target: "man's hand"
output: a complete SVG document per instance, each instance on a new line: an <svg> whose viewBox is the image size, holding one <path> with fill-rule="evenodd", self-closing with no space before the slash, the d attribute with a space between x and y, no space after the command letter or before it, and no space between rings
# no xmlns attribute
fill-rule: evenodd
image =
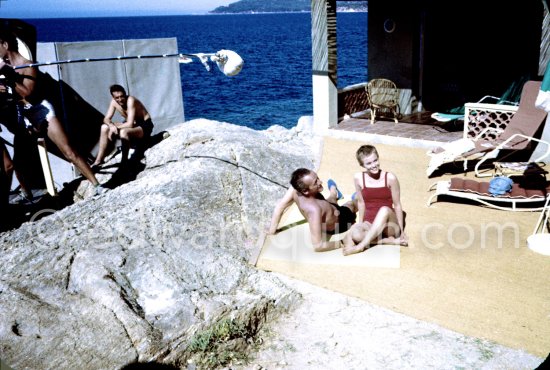
<svg viewBox="0 0 550 370"><path fill-rule="evenodd" d="M119 132L117 125L113 123L112 123L110 124L109 125L109 131L108 136L111 141L116 137L118 136L118 130Z"/></svg>
<svg viewBox="0 0 550 370"><path fill-rule="evenodd" d="M268 234L273 235L277 232L277 228L282 216L285 211L294 201L294 195L296 191L291 187L290 187L282 198L278 202L274 210L269 228L266 232Z"/></svg>
<svg viewBox="0 0 550 370"><path fill-rule="evenodd" d="M342 240L337 240L335 241L322 241L321 243L315 244L312 245L315 252L323 252L344 248Z"/></svg>
<svg viewBox="0 0 550 370"><path fill-rule="evenodd" d="M270 227L265 230L265 233L269 235L273 235L277 233L277 229L276 228L272 228Z"/></svg>

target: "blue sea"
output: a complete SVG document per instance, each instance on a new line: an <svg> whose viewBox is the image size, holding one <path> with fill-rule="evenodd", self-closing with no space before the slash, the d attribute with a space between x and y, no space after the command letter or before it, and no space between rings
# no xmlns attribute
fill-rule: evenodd
<svg viewBox="0 0 550 370"><path fill-rule="evenodd" d="M312 115L311 38L311 15L307 13L281 13L273 14L199 15L135 17L32 19L24 20L36 27L38 42L60 42L177 37L178 53L209 53L224 49L235 50L244 60L244 68L238 76L226 77L217 70L208 73L200 63L181 64L180 69L185 115L185 119L204 118L228 122L261 130L275 124L289 128L295 126L301 116ZM338 37L338 88L367 81L367 13L339 13L337 17Z"/></svg>

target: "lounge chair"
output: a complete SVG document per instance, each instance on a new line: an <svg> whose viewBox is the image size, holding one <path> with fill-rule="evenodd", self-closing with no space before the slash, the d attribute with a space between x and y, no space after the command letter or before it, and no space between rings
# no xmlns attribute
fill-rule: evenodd
<svg viewBox="0 0 550 370"><path fill-rule="evenodd" d="M430 117L440 122L449 122L454 120L458 120L463 121L465 113L465 106L461 107L455 108L443 113L441 112L433 112ZM516 106L520 103L514 101L510 101L505 99L489 95L486 95L476 102L479 104L489 103L489 100L493 100L494 104L509 105Z"/></svg>
<svg viewBox="0 0 550 370"><path fill-rule="evenodd" d="M489 160L498 158L502 160L512 154L528 149L533 141L545 144L547 149L545 153L533 161L540 162L550 154L550 143L536 138L534 136L546 118L547 112L535 106L535 101L541 86L541 82L535 81L529 81L524 84L519 106L497 104L469 103L465 104L464 127L464 133L463 138L426 153L431 157L427 172L428 177L438 168L445 163L449 163L459 160L464 160L464 170L466 170L469 159L480 159L475 168L475 173L479 178L493 175L481 172L481 165Z"/></svg>
<svg viewBox="0 0 550 370"><path fill-rule="evenodd" d="M517 106L518 105L523 86L530 79L526 76L522 76L522 77L514 81L500 97L490 95L486 95L477 101L477 103L488 103ZM436 112L431 115L431 117L440 122L447 122L455 120L464 121L465 107L462 106L453 108L445 112Z"/></svg>
<svg viewBox="0 0 550 370"><path fill-rule="evenodd" d="M371 113L371 124L375 123L376 116L382 111L391 113L395 123L398 123L398 119L400 115L399 98L399 93L395 83L393 81L386 79L379 78L377 79L373 79L366 85L367 99Z"/></svg>
<svg viewBox="0 0 550 370"><path fill-rule="evenodd" d="M527 239L528 247L535 252L545 255L550 256L550 233L548 233L549 229L550 205L550 197L547 197L547 199L533 232Z"/></svg>
<svg viewBox="0 0 550 370"><path fill-rule="evenodd" d="M535 186L527 188L518 183L514 183L510 192L503 195L495 196L489 192L489 182L484 182L468 179L455 177L448 180L442 180L430 185L429 192L435 189L435 193L430 196L427 202L428 207L440 196L446 196L469 200L477 202L491 208L510 211L538 211L544 209L545 205L545 201L550 193L550 183L546 182L540 186Z"/></svg>

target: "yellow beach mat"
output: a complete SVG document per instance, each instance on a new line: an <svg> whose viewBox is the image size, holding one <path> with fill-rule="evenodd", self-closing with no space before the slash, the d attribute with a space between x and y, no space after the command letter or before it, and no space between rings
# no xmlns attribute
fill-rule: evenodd
<svg viewBox="0 0 550 370"><path fill-rule="evenodd" d="M392 245L381 245L370 248L363 253L343 257L341 249L325 252L315 252L312 248L308 222L306 222L294 203L286 212L280 224L280 231L274 235L267 235L263 241L261 251L260 258L264 260L277 261L283 261L303 264L326 265L358 266L382 267L387 268L399 268L400 260L400 247ZM344 233L331 236L329 240L340 240L346 235Z"/></svg>
<svg viewBox="0 0 550 370"><path fill-rule="evenodd" d="M433 182L457 176L449 174L436 179L428 179L425 169L430 161L425 149L376 144L382 169L393 172L400 182L402 204L406 214L406 232L409 239L409 247L400 247L400 268L381 268L364 265L326 264L306 262L296 259L269 259L261 254L257 262L257 268L281 273L382 306L418 319L428 321L469 336L491 340L508 347L520 349L541 357L546 357L550 351L550 257L535 253L527 247L527 237L531 234L539 216L539 212L515 212L490 209L474 204L461 203L455 200L443 199L428 207L426 203L430 195L428 189ZM344 194L350 194L354 191L353 174L361 170L355 158L355 151L363 142L324 138L321 165L317 172L324 183L330 178L334 179Z"/></svg>

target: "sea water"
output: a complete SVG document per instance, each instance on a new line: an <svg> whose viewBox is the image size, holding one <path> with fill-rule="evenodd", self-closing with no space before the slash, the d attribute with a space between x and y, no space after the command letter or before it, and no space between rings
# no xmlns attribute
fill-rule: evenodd
<svg viewBox="0 0 550 370"><path fill-rule="evenodd" d="M288 128L293 127L301 116L312 115L311 13L280 13L272 14L194 15L169 16L42 19L24 19L36 27L38 42L59 42L162 38L177 37L178 53L209 53L224 49L235 50L244 60L244 68L238 76L227 77L217 71L207 72L200 63L181 64L180 68L182 91L184 101L185 119L204 118L237 124L260 130L276 124ZM367 13L339 13L337 17L338 67L338 88L367 81Z"/></svg>

